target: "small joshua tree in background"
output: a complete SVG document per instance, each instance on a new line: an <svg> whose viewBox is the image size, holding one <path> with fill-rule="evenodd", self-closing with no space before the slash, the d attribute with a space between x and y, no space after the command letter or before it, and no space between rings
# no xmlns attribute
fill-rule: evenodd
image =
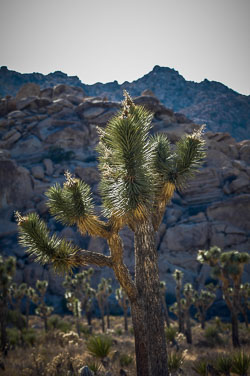
<svg viewBox="0 0 250 376"><path fill-rule="evenodd" d="M29 287L27 286L25 291L26 299L26 305L25 309L26 317L26 326L27 330L29 326L29 319L30 307L30 303L35 301L37 295L35 289L29 286Z"/></svg>
<svg viewBox="0 0 250 376"><path fill-rule="evenodd" d="M8 341L6 327L7 327L8 305L9 288L12 282L12 279L15 273L16 269L16 262L14 257L9 257L5 259L0 255L0 314L1 336L1 350L5 356L8 351L8 345L7 347Z"/></svg>
<svg viewBox="0 0 250 376"><path fill-rule="evenodd" d="M46 331L48 331L48 318L51 314L53 310L53 307L46 305L45 300L45 295L47 290L48 284L49 283L45 280L41 281L37 279L36 286L37 291L38 289L38 294L32 297L34 302L37 306L35 313L39 316L40 316L44 323L45 332Z"/></svg>
<svg viewBox="0 0 250 376"><path fill-rule="evenodd" d="M238 324L238 315L240 311L240 293L241 279L244 269L244 265L250 262L250 255L245 252L231 251L222 253L220 248L214 246L207 250L200 250L197 259L202 263L206 263L212 267L212 276L219 279L222 284L222 290L224 299L231 313L232 333L232 342L234 347L240 347Z"/></svg>
<svg viewBox="0 0 250 376"><path fill-rule="evenodd" d="M95 290L91 287L90 283L91 277L93 274L93 269L89 268L88 270L78 273L73 276L67 275L63 283L63 285L67 292L71 292L71 295L78 299L81 304L81 312L84 311L87 319L88 325L91 325L92 310L93 300L95 296Z"/></svg>
<svg viewBox="0 0 250 376"><path fill-rule="evenodd" d="M185 299L182 299L182 309L184 313L185 327L185 333L187 341L188 344L192 344L192 333L191 328L190 313L190 309L194 302L194 290L191 284L189 283L188 283L184 285L183 293L185 297Z"/></svg>
<svg viewBox="0 0 250 376"><path fill-rule="evenodd" d="M27 285L26 283L22 283L18 286L16 283L12 283L10 287L10 296L11 304L16 312L21 312L21 306L22 300L26 294L27 289Z"/></svg>
<svg viewBox="0 0 250 376"><path fill-rule="evenodd" d="M98 146L99 158L99 168L101 177L100 190L103 206L103 214L106 219L102 220L95 212L90 186L66 173L66 181L62 188L58 183L47 192L51 214L65 225L76 225L82 235L99 236L107 240L110 252L108 256L95 252L83 250L69 242L50 234L45 222L34 213L30 213L24 217L17 213L17 219L20 232L20 242L35 259L43 264L51 262L57 271L68 272L75 267L90 265L111 267L121 286L125 289L130 301L135 340L137 376L149 376L153 375L164 376L168 375L167 364L166 341L164 331L164 320L161 301L158 262L155 240L155 234L159 229L167 204L172 198L176 188L181 189L200 167L205 157L202 127L197 131L181 138L172 149L165 134L151 135L153 114L141 106L136 106L126 91L125 99L119 112L110 120L105 128L100 129L100 138ZM135 275L134 280L124 261L124 247L119 233L124 226L128 226L134 233Z"/></svg>
<svg viewBox="0 0 250 376"><path fill-rule="evenodd" d="M96 296L101 315L102 325L102 331L105 332L105 323L104 319L105 315L105 310L107 313L107 326L108 330L110 328L109 311L109 306L108 299L112 291L111 283L111 279L108 279L102 278L101 282L98 285Z"/></svg>
<svg viewBox="0 0 250 376"><path fill-rule="evenodd" d="M163 311L165 320L167 327L170 327L170 322L169 317L168 310L166 302L166 290L167 290L165 281L161 281L160 284L160 289L162 300Z"/></svg>
<svg viewBox="0 0 250 376"><path fill-rule="evenodd" d="M245 322L246 328L248 328L248 312L250 309L250 283L246 282L248 283L242 284L240 286L240 304L239 308L241 313L243 317Z"/></svg>
<svg viewBox="0 0 250 376"><path fill-rule="evenodd" d="M215 293L214 293L216 289L213 284L208 284L207 286L206 284L206 289L207 290L203 289L199 292L196 291L194 294L194 304L197 310L197 314L196 315L201 324L201 328L205 330L206 316L207 312L209 308L213 303L216 297Z"/></svg>
<svg viewBox="0 0 250 376"><path fill-rule="evenodd" d="M184 333L184 316L182 308L181 299L181 292L182 286L183 272L179 271L181 270L176 269L173 274L173 276L176 282L176 292L177 308L176 312L178 319L179 333Z"/></svg>
<svg viewBox="0 0 250 376"><path fill-rule="evenodd" d="M127 320L129 305L129 300L127 295L125 291L121 286L120 288L116 289L116 298L120 306L123 310L124 318L124 328L125 332L128 332L128 320Z"/></svg>
<svg viewBox="0 0 250 376"><path fill-rule="evenodd" d="M80 325L81 311L82 311L81 307L81 303L79 299L70 291L66 291L65 296L65 298L67 302L67 308L72 312L75 319L76 330L78 334L79 336L80 334Z"/></svg>

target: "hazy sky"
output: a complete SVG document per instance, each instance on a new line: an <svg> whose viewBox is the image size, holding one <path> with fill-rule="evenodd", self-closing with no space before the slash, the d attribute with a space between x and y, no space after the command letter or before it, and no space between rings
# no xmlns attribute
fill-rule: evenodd
<svg viewBox="0 0 250 376"><path fill-rule="evenodd" d="M120 83L137 79L152 70L155 65L165 66L176 69L185 79L200 82L205 78L221 82L239 92L250 95L250 0L47 0L0 0L0 65L6 65L11 69L24 73L39 72L46 74L56 70L60 70L70 75L76 75L85 83L106 82L116 80Z"/></svg>

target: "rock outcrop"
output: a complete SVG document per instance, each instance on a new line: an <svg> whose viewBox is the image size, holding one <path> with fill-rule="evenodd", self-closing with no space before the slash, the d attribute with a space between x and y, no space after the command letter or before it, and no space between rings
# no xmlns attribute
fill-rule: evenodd
<svg viewBox="0 0 250 376"><path fill-rule="evenodd" d="M98 140L96 126L102 127L120 109L120 102L108 101L99 97L87 97L83 90L75 87L63 85L42 89L36 86L30 85L21 89L18 96L5 99L12 106L5 105L5 109L0 116L0 250L3 255L16 255L18 259L18 280L32 283L38 278L49 278L51 296L62 296L59 280L49 268L34 264L17 243L16 227L13 216L13 211L19 208L23 213L35 209L49 224L51 230L87 249L108 253L107 243L101 239L82 238L74 228L62 228L49 215L44 194L51 184L64 182L64 171L69 170L92 186L95 201L99 212L101 203L98 188L99 175L97 168L97 155L95 150ZM177 266L185 272L185 281L205 283L208 271L196 262L197 250L219 244L224 250L236 249L240 251L249 251L250 243L250 169L249 165L250 151L250 144L248 140L237 142L227 133L207 132L205 136L207 143L207 159L202 169L183 191L175 193L172 201L168 206L157 237L160 273L161 279L167 280L169 293L173 293L174 283L171 274ZM147 95L135 98L136 104L142 104L154 112L153 131L166 133L173 144L185 133L191 133L200 127L183 115L179 115L167 108L154 96ZM133 273L133 234L126 227L122 232L125 245L125 262ZM96 269L95 280L101 276L112 276L108 269ZM245 278L249 278L250 270L246 270Z"/></svg>

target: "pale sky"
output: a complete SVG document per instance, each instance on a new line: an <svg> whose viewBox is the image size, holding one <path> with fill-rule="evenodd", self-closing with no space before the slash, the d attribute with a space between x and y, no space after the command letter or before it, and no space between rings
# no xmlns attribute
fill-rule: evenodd
<svg viewBox="0 0 250 376"><path fill-rule="evenodd" d="M176 69L187 80L199 82L206 79L218 81L243 94L250 95L250 0L48 0L0 0L0 65L7 65L9 69L24 73L39 72L45 74L60 70L70 75L77 75L83 83L108 82L116 80L121 83L138 79L158 65Z"/></svg>

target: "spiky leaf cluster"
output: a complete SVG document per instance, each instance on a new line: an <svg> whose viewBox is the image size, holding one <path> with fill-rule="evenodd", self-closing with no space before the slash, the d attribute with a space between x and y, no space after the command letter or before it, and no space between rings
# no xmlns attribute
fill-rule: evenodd
<svg viewBox="0 0 250 376"><path fill-rule="evenodd" d="M152 167L158 175L158 185L160 187L167 183L173 184L176 188L181 189L184 187L187 180L194 176L194 174L200 167L205 157L205 142L202 136L203 126L200 130L190 135L183 136L176 144L174 150L171 149L170 144L165 134L157 134L151 137L151 142L154 152L152 162Z"/></svg>
<svg viewBox="0 0 250 376"><path fill-rule="evenodd" d="M102 131L99 144L97 149L99 153L99 168L101 172L101 178L100 189L106 216L115 216L122 217L126 215L141 215L148 210L152 202L153 194L152 175L149 166L152 156L152 152L148 139L148 135L152 118L152 114L143 107L134 105L130 97L126 94L123 110L109 122L106 128Z"/></svg>
<svg viewBox="0 0 250 376"><path fill-rule="evenodd" d="M52 187L47 191L46 195L48 198L48 205L50 209L51 214L58 220L67 225L73 225L77 223L80 219L83 220L93 215L94 206L90 188L90 186L78 179L73 178L69 172L66 172L66 181L62 187L58 184Z"/></svg>
<svg viewBox="0 0 250 376"><path fill-rule="evenodd" d="M221 256L221 249L215 245L208 250L199 250L198 253L197 260L201 263L206 263L210 265L211 266L216 266Z"/></svg>
<svg viewBox="0 0 250 376"><path fill-rule="evenodd" d="M52 262L55 270L59 272L71 271L72 267L78 266L77 254L79 249L71 244L71 243L59 238L55 235L50 236L48 228L44 221L40 219L36 213L31 213L24 217L19 218L19 241L23 246L27 248L27 251L30 255L35 256L35 261L44 264Z"/></svg>
<svg viewBox="0 0 250 376"><path fill-rule="evenodd" d="M183 276L183 272L177 269L176 269L173 274L172 274L174 278L177 282L181 283Z"/></svg>

